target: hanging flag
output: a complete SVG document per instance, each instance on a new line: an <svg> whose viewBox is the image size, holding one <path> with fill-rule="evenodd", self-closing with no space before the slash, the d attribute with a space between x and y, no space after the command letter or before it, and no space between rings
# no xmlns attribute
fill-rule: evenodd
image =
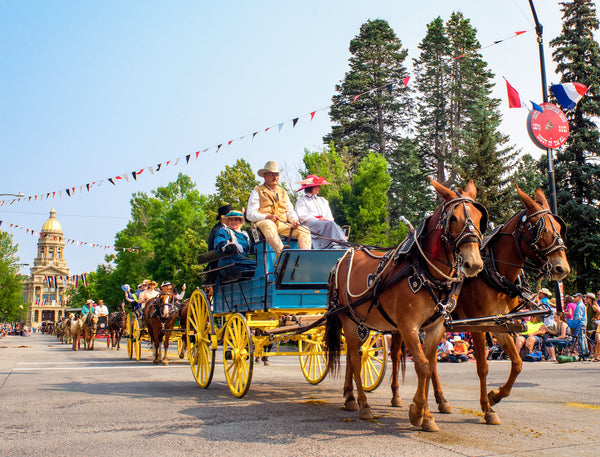
<svg viewBox="0 0 600 457"><path fill-rule="evenodd" d="M531 111L533 109L540 112L543 112L543 108L539 105L529 100L529 101L520 96L520 95L512 86L509 82L505 79L507 87L507 91L509 106L509 108L526 108Z"/></svg>
<svg viewBox="0 0 600 457"><path fill-rule="evenodd" d="M82 282L84 286L87 286L87 275L88 274L84 273L80 276L82 277Z"/></svg>
<svg viewBox="0 0 600 457"><path fill-rule="evenodd" d="M310 117L311 121L312 121L316 113L316 111L314 111L310 113Z"/></svg>
<svg viewBox="0 0 600 457"><path fill-rule="evenodd" d="M580 83L565 83L559 84L552 85L550 89L561 106L566 110L573 109L588 90L588 87Z"/></svg>
<svg viewBox="0 0 600 457"><path fill-rule="evenodd" d="M408 77L403 78L403 80L402 80L405 87L407 87L408 83L410 79L410 76L406 76Z"/></svg>
<svg viewBox="0 0 600 457"><path fill-rule="evenodd" d="M293 127L295 127L298 122L299 118L297 117L298 118L294 118L293 121Z"/></svg>
<svg viewBox="0 0 600 457"><path fill-rule="evenodd" d="M190 161L191 154L189 154L185 156L186 160L186 164L189 164L189 159Z"/></svg>

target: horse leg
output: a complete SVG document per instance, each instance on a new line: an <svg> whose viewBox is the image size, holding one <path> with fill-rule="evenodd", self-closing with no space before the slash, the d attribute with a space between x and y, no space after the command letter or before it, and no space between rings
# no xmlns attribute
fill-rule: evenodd
<svg viewBox="0 0 600 457"><path fill-rule="evenodd" d="M485 333L479 332L472 333L473 347L473 351L476 359L477 367L477 372L480 382L480 403L486 423L492 425L499 425L501 422L498 416L491 406L487 391L487 385L488 365L485 348Z"/></svg>
<svg viewBox="0 0 600 457"><path fill-rule="evenodd" d="M444 414L448 414L452 413L452 407L449 402L445 399L439 378L437 370L437 358L434 358L432 369L431 380L434 392L434 396L438 407L438 411Z"/></svg>
<svg viewBox="0 0 600 457"><path fill-rule="evenodd" d="M169 344L169 334L167 333L163 340L164 350L164 355L162 359L162 364L166 366L168 366L169 365L168 360L168 352L167 352Z"/></svg>
<svg viewBox="0 0 600 457"><path fill-rule="evenodd" d="M522 369L522 361L518 353L513 339L508 333L494 334L494 335L511 361L511 368L509 377L505 383L497 390L490 391L487 395L491 406L493 406L504 398L510 395L510 392L515 381Z"/></svg>
<svg viewBox="0 0 600 457"><path fill-rule="evenodd" d="M356 385L358 408L359 406L359 414L361 419L366 420L373 419L373 414L371 409L367 402L367 398L362 385L361 374L361 357L359 352L361 345L361 343L356 335L356 330L353 328L353 333L349 333L344 332L345 335L354 335L351 337L346 336L347 349L352 373ZM351 381L349 386L352 386Z"/></svg>
<svg viewBox="0 0 600 457"><path fill-rule="evenodd" d="M418 330L414 329L411 331L406 331L400 331L404 335L409 335L405 340L408 349L413 357L413 363L418 377L417 388L413 398L413 402L409 408L409 418L412 425L421 426L423 431L440 431L433 417L428 409L427 400L427 395L431 373L431 368L430 359L435 357L437 346L432 349L433 344L427 344L431 340L436 338L432 336L434 332L426 332L426 348L428 351L428 358L424 352L419 341Z"/></svg>
<svg viewBox="0 0 600 457"><path fill-rule="evenodd" d="M343 394L345 401L344 408L349 411L358 411L359 407L354 394L354 390L352 368L350 352L347 348L345 378Z"/></svg>
<svg viewBox="0 0 600 457"><path fill-rule="evenodd" d="M399 373L399 368L401 353L401 348L402 338L400 332L393 332L391 336L391 345L390 349L392 369L391 382L392 397L391 404L394 407L402 407L402 400L399 394L399 383L398 379Z"/></svg>

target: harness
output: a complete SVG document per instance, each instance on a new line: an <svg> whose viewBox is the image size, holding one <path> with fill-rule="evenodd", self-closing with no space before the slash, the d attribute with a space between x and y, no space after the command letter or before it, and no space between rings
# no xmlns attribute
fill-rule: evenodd
<svg viewBox="0 0 600 457"><path fill-rule="evenodd" d="M330 272L327 317L344 312L355 322L359 339L364 342L368 336L370 329L365 323L371 311L375 308L394 329L398 328L380 302L379 297L384 291L408 277L409 286L414 295L425 289L435 303L435 311L422 326L426 326L443 316L445 321L449 322L464 280L464 274L460 269L463 260L460 254L459 246L468 242L477 242L481 247L482 231L487 224L487 209L467 197L460 196L447 202L438 210L440 215L434 230L440 230L440 239L453 249L449 257L454 260L449 266L451 273L445 274L430 261L423 251L421 243L425 237L430 236L432 232L422 235L423 229L432 216L422 220L416 231L412 231L409 235L399 246L383 255L374 274L368 274L366 289L358 294L350 293L350 282L354 256L357 249L349 249ZM457 236L450 236L450 217L458 205L464 206L465 220L463 228ZM341 264L346 258L348 263L346 285L346 307L339 303L339 271ZM467 203L473 204L482 214L481 227L475 227L468 210ZM364 317L358 315L355 308L367 302L371 303ZM430 268L443 278L439 280L431 273ZM368 250L363 250L370 256L377 257Z"/></svg>
<svg viewBox="0 0 600 457"><path fill-rule="evenodd" d="M550 261L548 257L553 252L566 249L563 239L566 235L566 223L558 216L552 215L560 227L560 233L553 220L549 218L553 231L553 238L549 246L543 248L539 244L547 224L544 215L552 213L547 209L543 209L528 215L526 210L522 211L511 218L504 226L496 228L490 235L485 238L482 250L482 255L484 262L484 268L480 275L490 286L512 298L521 297L524 301L512 311L518 311L527 304L537 309L539 307L534 300L536 295L531 291L523 274L522 268L531 263L521 248L521 242L525 243L532 252L539 264L533 267L529 266L528 269L538 271L541 275L548 276L550 272ZM492 244L492 240L503 235L511 236L515 242L515 246L521 260L521 271L514 283L498 271L497 262ZM519 219L515 228L512 232L503 232L502 228L510 223L515 218ZM537 216L541 216L533 223L532 219Z"/></svg>

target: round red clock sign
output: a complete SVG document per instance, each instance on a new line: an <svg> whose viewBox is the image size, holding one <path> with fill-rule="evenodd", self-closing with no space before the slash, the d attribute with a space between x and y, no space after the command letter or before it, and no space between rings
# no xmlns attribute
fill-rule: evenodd
<svg viewBox="0 0 600 457"><path fill-rule="evenodd" d="M534 144L542 149L553 149L562 146L567 140L569 133L569 124L565 115L561 109L554 104L546 103L542 103L543 113L533 109L529 114L527 120L527 127L529 135Z"/></svg>

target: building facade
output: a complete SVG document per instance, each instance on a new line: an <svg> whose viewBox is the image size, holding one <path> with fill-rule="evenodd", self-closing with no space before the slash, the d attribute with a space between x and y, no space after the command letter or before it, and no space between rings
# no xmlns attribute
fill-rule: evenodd
<svg viewBox="0 0 600 457"><path fill-rule="evenodd" d="M75 286L75 282L69 276L69 269L64 255L65 241L62 226L56 218L56 212L53 207L50 213L50 218L43 224L38 242L37 256L30 270L30 275L23 280L23 298L28 307L26 314L25 325L32 327L39 327L43 321L49 321L58 322L65 314L65 310L69 308L68 298L65 294L66 290Z"/></svg>

